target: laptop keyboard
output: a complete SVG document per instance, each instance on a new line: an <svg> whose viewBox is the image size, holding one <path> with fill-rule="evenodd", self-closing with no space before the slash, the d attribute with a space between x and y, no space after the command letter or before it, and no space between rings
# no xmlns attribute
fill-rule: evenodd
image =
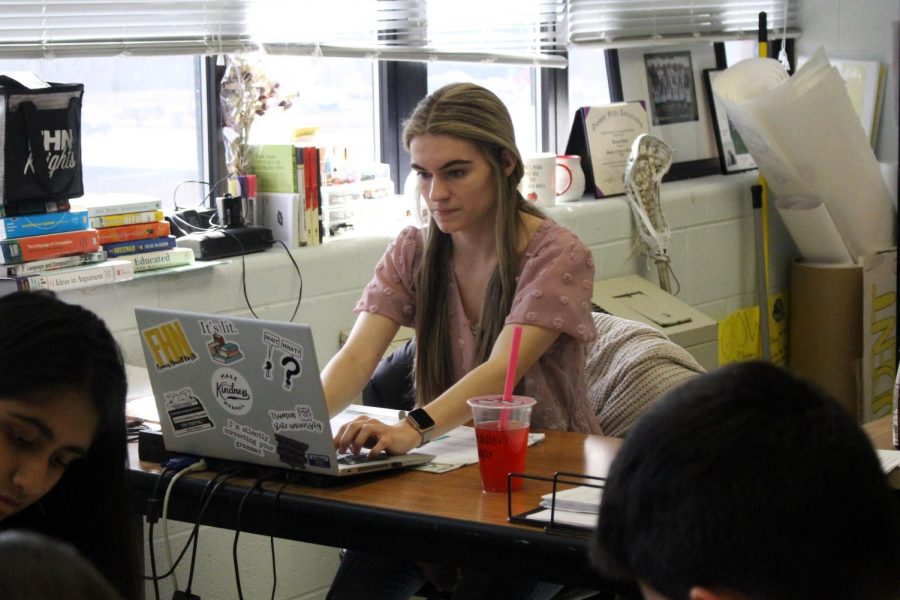
<svg viewBox="0 0 900 600"><path fill-rule="evenodd" d="M381 461L389 459L390 455L386 453L380 453L378 456L370 458L368 454L361 454L358 455L354 454L345 454L337 456L338 463L348 465L355 465L369 463L376 461Z"/></svg>

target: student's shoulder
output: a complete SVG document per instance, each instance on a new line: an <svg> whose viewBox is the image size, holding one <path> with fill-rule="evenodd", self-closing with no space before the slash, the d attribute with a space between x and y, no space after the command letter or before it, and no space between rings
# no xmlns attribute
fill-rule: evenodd
<svg viewBox="0 0 900 600"><path fill-rule="evenodd" d="M540 248L547 249L550 247L555 247L561 250L580 249L587 251L587 247L578 237L573 231L550 218L546 216L531 236L531 241L532 251Z"/></svg>
<svg viewBox="0 0 900 600"><path fill-rule="evenodd" d="M414 225L408 225L403 228L396 236L393 242L394 244L413 243L421 244L424 240L424 232L422 228Z"/></svg>
<svg viewBox="0 0 900 600"><path fill-rule="evenodd" d="M407 226L397 234L397 235L389 244L385 251L385 257L394 257L388 260L398 261L403 264L406 261L415 262L418 257L422 255L424 247L424 234L422 230L415 226Z"/></svg>
<svg viewBox="0 0 900 600"><path fill-rule="evenodd" d="M396 249L402 249L409 246L421 246L424 242L424 232L417 226L410 225L403 228L395 237L388 246L389 251Z"/></svg>

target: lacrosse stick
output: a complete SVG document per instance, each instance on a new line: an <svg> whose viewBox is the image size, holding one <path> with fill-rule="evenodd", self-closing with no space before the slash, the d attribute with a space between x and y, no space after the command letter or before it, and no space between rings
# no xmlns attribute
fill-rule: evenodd
<svg viewBox="0 0 900 600"><path fill-rule="evenodd" d="M635 140L625 167L624 178L627 197L641 237L644 254L657 265L660 288L671 293L670 272L670 260L667 252L669 239L671 232L662 212L659 197L661 180L672 164L674 156L672 148L660 139L649 134L641 134Z"/></svg>

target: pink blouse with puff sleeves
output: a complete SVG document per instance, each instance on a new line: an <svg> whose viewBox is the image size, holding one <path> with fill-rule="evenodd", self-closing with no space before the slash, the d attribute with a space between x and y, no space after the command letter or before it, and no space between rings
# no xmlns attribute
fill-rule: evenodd
<svg viewBox="0 0 900 600"><path fill-rule="evenodd" d="M569 230L547 217L530 240L518 272L516 293L506 322L532 325L560 332L560 336L524 377L524 393L537 399L532 418L534 428L600 433L599 424L587 401L585 370L585 344L595 336L591 312L594 266L590 250ZM416 306L414 274L422 255L424 242L422 230L409 226L391 243L376 266L374 277L366 287L355 309L385 316L402 325L414 328ZM451 266L449 274L450 313L454 376L457 381L475 367L476 337L465 314Z"/></svg>

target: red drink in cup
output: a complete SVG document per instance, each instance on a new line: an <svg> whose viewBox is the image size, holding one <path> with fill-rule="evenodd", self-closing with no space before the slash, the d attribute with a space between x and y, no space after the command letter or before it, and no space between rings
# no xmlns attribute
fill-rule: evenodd
<svg viewBox="0 0 900 600"><path fill-rule="evenodd" d="M531 410L535 399L513 395L510 400L502 400L502 396L485 396L468 400L468 404L472 407L478 448L479 462L482 480L482 487L485 492L507 492L509 472L520 473L524 471ZM519 478L513 478L511 492L520 489L523 481Z"/></svg>
<svg viewBox="0 0 900 600"><path fill-rule="evenodd" d="M524 469L529 427L528 423L508 421L506 429L501 429L500 421L487 421L479 424L476 428L479 462L484 492L507 492L508 472L522 473ZM511 483L511 491L520 490L522 480L515 477Z"/></svg>

